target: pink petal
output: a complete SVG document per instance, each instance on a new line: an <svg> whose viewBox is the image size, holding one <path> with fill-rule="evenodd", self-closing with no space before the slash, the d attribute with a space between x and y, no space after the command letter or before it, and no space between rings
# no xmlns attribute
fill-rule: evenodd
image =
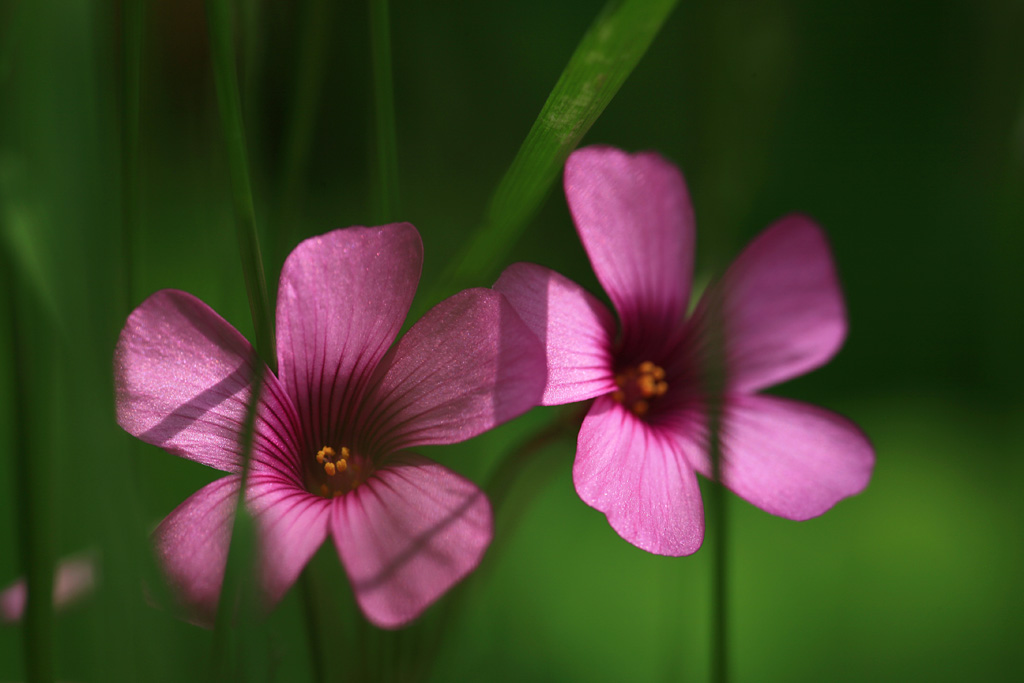
<svg viewBox="0 0 1024 683"><path fill-rule="evenodd" d="M92 592L96 583L96 561L90 553L62 559L57 565L54 576L53 591L53 606L55 610L60 610L73 604ZM19 623L23 617L27 601L27 581L22 577L0 593L0 623Z"/></svg>
<svg viewBox="0 0 1024 683"><path fill-rule="evenodd" d="M610 147L589 147L574 152L567 161L565 172L565 190L570 210L597 277L610 297L621 319L626 350L637 344L650 351L651 340L672 341L681 327L689 303L695 236L694 218L687 188L678 169L654 153L629 154Z"/></svg>
<svg viewBox="0 0 1024 683"><path fill-rule="evenodd" d="M679 444L670 434L646 424L617 402L606 396L597 399L585 418L580 432L573 474L576 490L585 503L605 513L610 524L620 536L639 548L655 554L674 556L688 555L697 551L702 543L704 528L703 510L696 476Z"/></svg>
<svg viewBox="0 0 1024 683"><path fill-rule="evenodd" d="M240 480L239 476L230 476L215 481L201 489L174 510L155 530L154 539L158 557L178 599L197 623L211 626L215 617L224 575ZM259 576L264 595L264 609L273 607L297 578L302 569L326 538L330 501L295 487L293 483L274 474L250 473L246 499L248 509L256 520L258 532Z"/></svg>
<svg viewBox="0 0 1024 683"><path fill-rule="evenodd" d="M132 435L175 454L224 471L239 472L243 461L239 450L240 432L245 419L253 375L251 346L241 334L203 302L188 293L164 289L148 297L129 317L114 350L117 422ZM297 417L279 381L267 370L257 418L252 456L253 470L272 470L297 478Z"/></svg>
<svg viewBox="0 0 1024 683"><path fill-rule="evenodd" d="M697 317L703 315L709 301L723 301L727 352L728 383L732 391L750 393L803 374L827 362L841 347L847 331L845 307L830 249L822 230L806 216L790 215L779 220L759 235L732 264L721 281L707 293Z"/></svg>
<svg viewBox="0 0 1024 683"><path fill-rule="evenodd" d="M359 399L365 381L394 340L406 316L419 280L422 261L422 243L414 226L404 223L373 227L356 227L337 230L302 242L288 257L281 273L277 306L277 336L280 376L300 414L309 443L305 447L313 450L342 438L337 432Z"/></svg>
<svg viewBox="0 0 1024 683"><path fill-rule="evenodd" d="M453 585L477 566L492 537L492 518L490 506L484 494L472 483L440 465L415 455L405 455L393 459L364 484L352 492L335 500L332 530L339 553L360 607L371 622L383 628L396 628L414 619Z"/></svg>
<svg viewBox="0 0 1024 683"><path fill-rule="evenodd" d="M366 412L358 419L363 448L374 453L389 453L420 444L445 444L465 440L521 414L538 403L544 388L546 374L543 348L502 294L488 289L474 289L461 292L437 305L410 329L380 365L372 390L365 400Z"/></svg>
<svg viewBox="0 0 1024 683"><path fill-rule="evenodd" d="M529 263L517 263L507 268L492 288L504 294L526 324L547 349L547 383L541 403L545 405L556 405L589 399L615 390L613 363L611 351L615 333L615 321L604 305L574 282L547 268Z"/></svg>
<svg viewBox="0 0 1024 683"><path fill-rule="evenodd" d="M165 518L154 532L153 537L157 557L178 599L197 623L209 626L214 623L226 563L240 478L237 474L214 481L193 494Z"/></svg>
<svg viewBox="0 0 1024 683"><path fill-rule="evenodd" d="M331 501L285 483L270 475L252 474L246 499L249 511L257 520L260 538L261 582L268 608L276 604L296 581L302 570L327 538Z"/></svg>
<svg viewBox="0 0 1024 683"><path fill-rule="evenodd" d="M770 396L734 396L728 398L722 427L723 481L736 494L769 513L792 520L804 520L823 514L843 498L861 492L869 482L875 459L873 448L863 433L846 418L815 406ZM702 449L693 462L702 474L710 475L710 462Z"/></svg>

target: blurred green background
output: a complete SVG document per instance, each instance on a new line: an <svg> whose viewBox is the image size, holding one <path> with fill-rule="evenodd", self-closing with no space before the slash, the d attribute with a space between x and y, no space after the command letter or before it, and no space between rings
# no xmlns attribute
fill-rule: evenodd
<svg viewBox="0 0 1024 683"><path fill-rule="evenodd" d="M852 333L832 364L773 391L841 411L862 426L877 447L877 468L868 490L805 524L774 518L730 495L731 656L734 678L742 681L1015 680L1024 677L1024 496L1024 366L1021 362L1024 221L1024 2L729 0L679 3L641 63L582 142L659 151L684 169L698 220L698 275L704 279L721 270L761 228L790 210L813 214L831 237L849 306ZM121 4L66 0L0 0L0 232L9 255L0 303L0 585L20 575L15 462L29 456L46 475L40 544L54 557L95 547L104 559L99 593L54 618L55 671L64 680L187 680L205 676L211 635L146 604L145 532L215 473L132 441L113 422L110 359L117 333L130 309L158 288L173 287L196 293L251 338L252 330L234 231L226 161L212 81L204 10L201 1L147 2L141 64L138 229L125 241L121 227ZM478 576L455 597L462 614L447 620L444 603L398 637L353 629L349 589L330 545L313 562L334 589L316 598L339 629L330 675L350 681L358 652L373 653L369 677L405 675L384 661L431 654L431 680L642 681L705 680L708 674L710 551L676 559L651 556L625 543L573 493L571 437L550 444L524 466L498 521L499 538ZM424 284L433 284L484 216L487 202L601 2L427 3L393 0L391 18L401 217L419 227L425 246ZM299 240L336 227L375 223L372 85L366 4L239 2L237 45L257 215L271 292L284 257ZM250 626L240 651L251 663L250 680L311 681L301 603L295 589L265 622ZM558 269L600 295L557 186L503 261L530 260ZM538 410L496 432L428 455L480 482L556 411ZM297 83L304 72L312 83L310 145L289 153ZM25 678L21 631L0 626L0 681ZM325 32L325 48L303 68L298 65L317 28ZM302 17L315 6L323 11L308 33Z"/></svg>

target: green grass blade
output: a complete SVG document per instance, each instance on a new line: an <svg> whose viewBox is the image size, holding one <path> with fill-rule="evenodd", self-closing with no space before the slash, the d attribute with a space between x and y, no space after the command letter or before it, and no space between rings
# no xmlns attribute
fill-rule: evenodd
<svg viewBox="0 0 1024 683"><path fill-rule="evenodd" d="M122 4L121 17L122 30L121 41L120 88L121 93L120 110L121 234L121 287L125 314L131 311L134 301L132 297L132 264L134 248L134 238L138 230L140 205L139 123L141 66L141 54L145 13L144 0L126 0Z"/></svg>
<svg viewBox="0 0 1024 683"><path fill-rule="evenodd" d="M244 275L256 337L256 347L261 357L273 369L277 367L273 331L273 314L268 297L263 265L256 228L253 201L232 34L230 9L226 0L208 0L206 6L215 84L227 151L238 239Z"/></svg>
<svg viewBox="0 0 1024 683"><path fill-rule="evenodd" d="M255 356L252 360L254 370L252 384L252 391L240 437L240 447L245 459L238 495L236 499L234 521L214 627L212 649L212 674L215 681L245 680L246 661L250 659L242 654L253 647L250 631L254 619L257 615L255 609L258 599L256 595L256 526L245 505L245 494L249 472L248 464L251 456L259 398L264 382L264 367L259 358Z"/></svg>
<svg viewBox="0 0 1024 683"><path fill-rule="evenodd" d="M453 262L441 283L460 287L477 285L498 267L500 257L521 234L561 172L566 159L600 115L640 60L678 0L611 0L605 6L585 34L560 77L491 200L483 225Z"/></svg>
<svg viewBox="0 0 1024 683"><path fill-rule="evenodd" d="M303 7L300 32L299 51L294 75L295 87L290 98L290 108L285 136L285 149L279 186L279 197L271 227L273 239L271 259L279 263L296 240L295 217L303 195L303 183L312 145L316 117L323 91L322 84L329 56L330 39L333 34L337 4L331 0L307 0Z"/></svg>
<svg viewBox="0 0 1024 683"><path fill-rule="evenodd" d="M259 399L264 380L264 362L276 368L273 329L273 312L270 306L256 228L236 65L230 9L226 0L208 0L206 6L215 81L223 131L227 147L238 242L256 337L256 351L252 360L252 392L239 439L244 461L227 559L214 628L212 652L212 680L246 680L248 668L254 664L257 646L252 629L257 601L255 593L256 539L255 521L246 513L245 498Z"/></svg>
<svg viewBox="0 0 1024 683"><path fill-rule="evenodd" d="M33 315L35 308L30 289L25 287L13 255L5 245L0 244L0 268L5 276L2 281L9 300L7 326L11 335L11 353L14 405L12 420L15 453L12 485L18 520L17 527L21 566L27 585L27 600L23 620L26 679L31 682L53 681L54 677L53 589L52 506L47 458L40 452L41 416L49 411L56 388L52 385L52 356L45 316Z"/></svg>
<svg viewBox="0 0 1024 683"><path fill-rule="evenodd" d="M389 0L370 0L370 31L373 71L373 81L375 112L376 146L375 160L376 172L373 213L375 222L384 223L397 220L399 209L397 142L391 52L389 8Z"/></svg>

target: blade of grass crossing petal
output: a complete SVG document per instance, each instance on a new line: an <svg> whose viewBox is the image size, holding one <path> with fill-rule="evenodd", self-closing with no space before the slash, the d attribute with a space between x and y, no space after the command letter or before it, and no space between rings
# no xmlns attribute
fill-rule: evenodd
<svg viewBox="0 0 1024 683"><path fill-rule="evenodd" d="M377 223L387 223L398 219L399 206L397 144L391 51L389 7L389 0L369 0L369 6L371 50L372 54L376 142L376 152L373 156L376 169L373 214Z"/></svg>
<svg viewBox="0 0 1024 683"><path fill-rule="evenodd" d="M254 523L247 513L245 499L257 409L264 378L264 363L276 367L272 324L273 318L268 296L256 228L238 83L230 11L227 0L208 0L206 6L215 84L228 157L237 233L245 280L256 337L256 351L252 360L253 374L251 395L240 439L240 451L243 455L243 466L227 560L214 627L211 668L214 680L246 680L247 671L265 656L265 649L260 652L253 630L256 605L255 584L256 537Z"/></svg>
<svg viewBox="0 0 1024 683"><path fill-rule="evenodd" d="M0 268L3 272L8 301L8 319L5 326L12 334L11 349L13 404L12 426L14 439L13 478L12 482L17 520L18 544L22 571L27 583L27 601L23 623L26 678L29 682L53 680L53 563L50 489L46 458L38 449L42 415L50 412L48 404L55 392L50 350L52 344L43 315L32 315L33 309L38 310L22 283L21 272L6 245L0 245Z"/></svg>
<svg viewBox="0 0 1024 683"><path fill-rule="evenodd" d="M561 173L566 160L632 72L676 4L678 0L611 0L604 7L585 34L553 89L491 200L483 225L455 260L441 282L445 285L455 284L459 288L480 282L495 271L501 256L520 235Z"/></svg>
<svg viewBox="0 0 1024 683"><path fill-rule="evenodd" d="M243 669L250 658L242 655L253 643L247 632L256 616L257 597L256 592L256 533L254 521L248 513L245 504L245 497L259 400L264 380L264 366L257 356L252 359L253 368L252 389L240 438L240 451L244 456L245 465L242 472L227 560L214 626L212 653L212 666L213 680L243 680L247 678Z"/></svg>
<svg viewBox="0 0 1024 683"><path fill-rule="evenodd" d="M237 233L244 275L256 337L256 347L261 357L273 369L277 367L273 333L273 315L268 296L256 227L244 128L242 117L232 33L230 11L226 0L207 0L206 6L215 84L227 152Z"/></svg>

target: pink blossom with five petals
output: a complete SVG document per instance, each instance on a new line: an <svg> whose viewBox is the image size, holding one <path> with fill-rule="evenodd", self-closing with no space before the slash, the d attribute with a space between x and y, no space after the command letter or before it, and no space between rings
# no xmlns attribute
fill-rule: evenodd
<svg viewBox="0 0 1024 683"><path fill-rule="evenodd" d="M466 290L438 304L393 345L415 294L423 261L419 232L407 223L337 230L302 242L286 260L280 278L276 317L279 376L266 371L258 406L245 502L257 525L259 580L267 608L277 603L327 536L332 536L360 608L375 625L392 629L409 622L478 564L492 537L492 513L486 497L471 481L407 449L422 445L459 443L518 415L538 403L545 379L544 351L502 295L489 289ZM117 420L126 431L174 454L229 473L196 492L169 515L154 532L155 549L169 580L194 620L211 623L220 593L243 464L239 443L254 375L250 342L205 303L182 291L164 290L153 294L130 315L117 343L115 361Z"/></svg>
<svg viewBox="0 0 1024 683"><path fill-rule="evenodd" d="M703 541L704 516L696 474L713 475L709 452L709 409L716 404L720 413L721 480L733 492L769 513L794 520L813 518L866 487L874 465L874 451L863 433L846 418L812 405L756 393L826 363L839 350L847 331L845 306L828 244L821 229L805 215L788 215L770 226L743 251L719 281L710 286L689 317L695 234L693 211L681 173L655 153L630 154L599 145L574 152L565 166L565 191L576 228L596 274L618 314L620 326L605 305L574 282L543 266L521 263L508 267L493 288L504 293L547 349L548 377L542 404L553 405L594 399L579 432L573 475L577 493L588 504L604 513L617 533L632 544L655 554L676 556L694 553ZM709 360L722 368L716 385L709 384Z"/></svg>

